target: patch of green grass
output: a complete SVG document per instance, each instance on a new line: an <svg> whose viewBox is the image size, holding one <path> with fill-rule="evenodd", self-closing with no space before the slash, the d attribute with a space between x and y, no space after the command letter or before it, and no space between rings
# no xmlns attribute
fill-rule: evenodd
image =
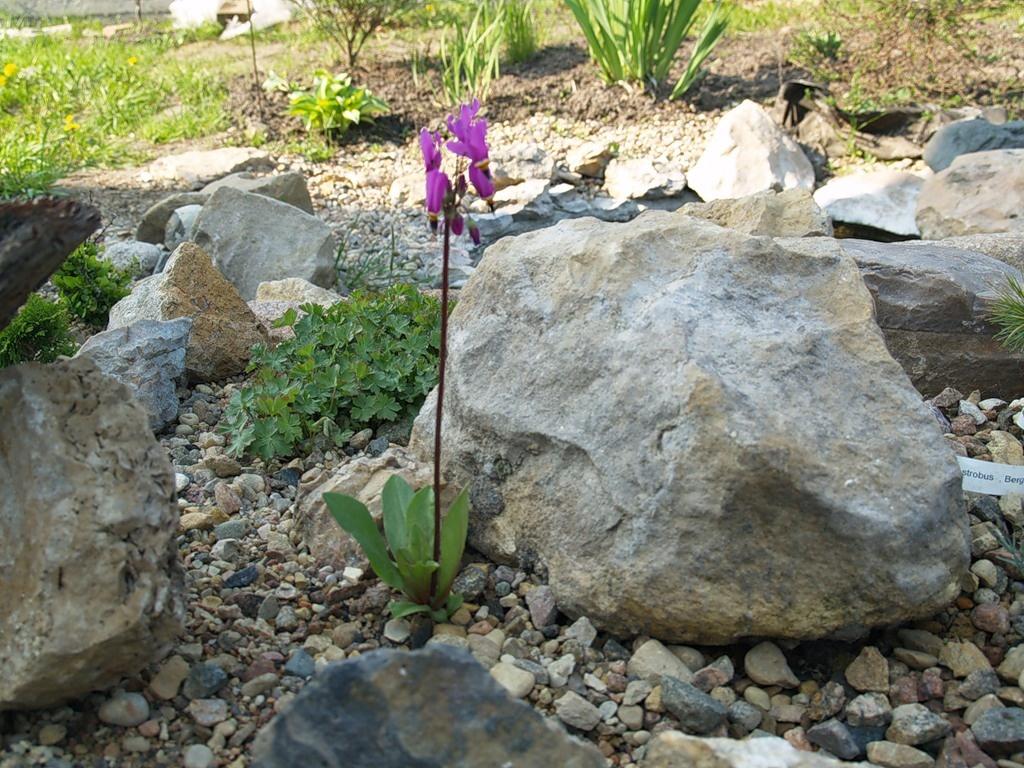
<svg viewBox="0 0 1024 768"><path fill-rule="evenodd" d="M108 40L78 35L5 40L0 48L0 150L0 197L38 194L59 177L78 167L101 164L110 165L138 159L140 141L159 144L175 140L200 137L225 129L229 122L224 107L227 95L224 70L208 60L198 64L175 52L182 46L191 44L189 36L158 32L140 40Z"/></svg>

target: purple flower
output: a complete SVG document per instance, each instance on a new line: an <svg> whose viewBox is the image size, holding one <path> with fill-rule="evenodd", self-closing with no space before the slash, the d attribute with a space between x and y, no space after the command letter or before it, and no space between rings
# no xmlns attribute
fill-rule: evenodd
<svg viewBox="0 0 1024 768"><path fill-rule="evenodd" d="M446 198L451 188L451 184L447 175L439 170L433 169L426 172L426 207L431 225L436 227L439 216L444 209Z"/></svg>
<svg viewBox="0 0 1024 768"><path fill-rule="evenodd" d="M481 241L481 235L480 231L478 227L471 218L468 222L468 227L470 236L472 240L475 245L479 245Z"/></svg>
<svg viewBox="0 0 1024 768"><path fill-rule="evenodd" d="M493 198L496 190L489 173L475 165L469 167L469 177L479 196L490 204L493 203Z"/></svg>
<svg viewBox="0 0 1024 768"><path fill-rule="evenodd" d="M461 215L456 213L451 221L451 231L455 236L459 236L463 233L465 221Z"/></svg>
<svg viewBox="0 0 1024 768"><path fill-rule="evenodd" d="M472 164L482 170L487 168L489 161L489 150L486 142L487 126L487 120L476 118L480 107L479 100L475 100L470 104L461 106L458 119L451 115L447 119L448 130L456 138L447 143L448 149L454 153L470 160Z"/></svg>
<svg viewBox="0 0 1024 768"><path fill-rule="evenodd" d="M441 138L439 132L431 132L424 128L420 131L419 142L426 170L429 172L439 170L441 166L442 159L441 150Z"/></svg>

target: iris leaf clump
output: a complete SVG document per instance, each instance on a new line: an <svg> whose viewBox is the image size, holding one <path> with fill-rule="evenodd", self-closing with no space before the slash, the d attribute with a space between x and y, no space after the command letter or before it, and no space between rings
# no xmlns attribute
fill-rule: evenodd
<svg viewBox="0 0 1024 768"><path fill-rule="evenodd" d="M702 0L565 0L585 35L591 55L601 70L603 78L609 83L640 82L656 87L667 81L680 47L697 20ZM701 66L726 29L728 19L721 0L713 0L712 8L699 33L685 70L675 83L669 98L677 98L687 91L699 76Z"/></svg>

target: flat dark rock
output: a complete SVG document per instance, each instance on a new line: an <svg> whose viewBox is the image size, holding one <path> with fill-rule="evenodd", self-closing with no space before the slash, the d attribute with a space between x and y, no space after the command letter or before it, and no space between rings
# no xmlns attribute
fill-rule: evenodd
<svg viewBox="0 0 1024 768"><path fill-rule="evenodd" d="M548 723L526 703L512 699L479 663L463 650L442 645L412 652L383 650L327 666L305 687L288 708L264 729L256 743L254 768L496 768L534 768L539 765L566 768L603 768L604 760L594 747L574 740L559 727Z"/></svg>

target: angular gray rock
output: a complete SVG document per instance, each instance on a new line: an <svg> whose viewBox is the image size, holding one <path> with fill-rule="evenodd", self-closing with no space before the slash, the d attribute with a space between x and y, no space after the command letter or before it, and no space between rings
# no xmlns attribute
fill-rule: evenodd
<svg viewBox="0 0 1024 768"><path fill-rule="evenodd" d="M1007 707L985 711L973 724L971 729L978 744L984 751L995 758L1008 757L1024 750L1024 709L1017 707Z"/></svg>
<svg viewBox="0 0 1024 768"><path fill-rule="evenodd" d="M245 192L261 195L291 205L311 215L315 212L305 179L302 173L292 172L266 176L256 176L248 171L230 175L209 184L203 188L202 192L210 196L220 188L228 187Z"/></svg>
<svg viewBox="0 0 1024 768"><path fill-rule="evenodd" d="M179 245L193 238L196 222L202 209L201 205L194 204L184 206L174 210L167 222L164 237L164 246L169 252L173 252Z"/></svg>
<svg viewBox="0 0 1024 768"><path fill-rule="evenodd" d="M0 585L0 710L49 707L115 684L123 677L136 674L163 651L180 631L184 613L184 579L174 539L178 515L173 470L164 450L149 431L146 413L132 398L127 388L101 373L92 361L84 357L49 365L25 364L0 371L0 409L6 421L0 435Z"/></svg>
<svg viewBox="0 0 1024 768"><path fill-rule="evenodd" d="M341 296L333 291L319 287L301 278L287 278L280 280L260 283L256 292L255 300L260 302L271 301L286 301L304 303L315 303L324 306L330 306L342 300Z"/></svg>
<svg viewBox="0 0 1024 768"><path fill-rule="evenodd" d="M338 568L363 561L363 556L357 544L335 521L327 510L322 498L324 492L340 493L354 497L366 505L375 519L380 519L382 512L381 492L386 481L393 475L399 476L416 489L432 483L431 465L417 461L402 448L395 446L378 456L361 455L338 467L336 471L323 471L310 477L299 486L296 497L296 528L313 555L320 561L331 564Z"/></svg>
<svg viewBox="0 0 1024 768"><path fill-rule="evenodd" d="M133 396L147 411L151 430L159 431L177 418L179 409L176 387L184 381L186 351L193 322L191 318L179 318L171 321L141 320L130 325L96 334L88 339L79 350L75 357L88 356L102 372L127 386Z"/></svg>
<svg viewBox="0 0 1024 768"><path fill-rule="evenodd" d="M875 301L876 320L884 335L887 347L921 393L933 396L947 386L960 387L968 391L979 387L987 392L1016 391L1024 371L1024 356L1007 349L992 338L997 329L987 320L988 299L993 296L993 288L1003 285L1008 275L1021 279L1020 273L1004 263L978 253L949 248L940 243L886 243L849 239L838 240L808 238L784 241L786 246L808 253L845 253L855 258L863 278Z"/></svg>
<svg viewBox="0 0 1024 768"><path fill-rule="evenodd" d="M174 210L187 205L203 205L218 188L227 187L265 196L294 206L305 212L313 214L313 205L302 173L294 172L265 176L255 176L247 171L233 174L206 185L201 191L182 193L171 195L152 206L145 213L137 229L136 236L138 240L153 243L163 243L167 222Z"/></svg>
<svg viewBox="0 0 1024 768"><path fill-rule="evenodd" d="M215 265L235 286L244 299L252 301L261 282L291 277L301 277L321 287L330 287L335 281L334 261L336 246L330 228L320 220L290 205L260 195L244 192L228 187L221 187L205 204L196 224L193 240L211 255Z"/></svg>
<svg viewBox="0 0 1024 768"><path fill-rule="evenodd" d="M151 275L164 253L163 249L158 244L130 240L107 243L99 257L118 268L131 271L133 275L142 276Z"/></svg>
<svg viewBox="0 0 1024 768"><path fill-rule="evenodd" d="M687 187L686 177L682 170L657 165L649 159L614 159L609 162L605 170L605 189L611 197L617 199L655 199L675 197L683 192Z"/></svg>
<svg viewBox="0 0 1024 768"><path fill-rule="evenodd" d="M873 318L871 298L852 259L840 253L812 255L676 214L650 211L624 227L580 219L493 245L462 294L451 320L449 392L445 413L446 473L453 488L471 486L471 544L496 560L546 566L560 610L618 635L647 634L668 641L723 644L744 636L821 637L838 630L905 620L944 606L956 593L969 556L959 472L931 414L887 350ZM417 419L411 448L425 459L430 455L433 397ZM793 419L783 404L796 392L815 405L816 419ZM772 552L770 562L749 555L754 550Z"/></svg>
<svg viewBox="0 0 1024 768"><path fill-rule="evenodd" d="M173 253L164 271L138 282L131 293L112 307L109 314L108 329L122 328L141 320L170 320L183 317L192 318L193 324L186 353L186 371L191 382L204 382L220 380L242 372L247 365L253 345L266 341L259 322L235 289L213 265L208 255L194 243L185 242Z"/></svg>
<svg viewBox="0 0 1024 768"><path fill-rule="evenodd" d="M161 157L149 164L146 171L150 177L157 180L175 182L198 186L234 173L245 171L265 171L274 169L274 162L265 151L249 147L223 147L218 149L204 150L192 150L177 154Z"/></svg>
<svg viewBox="0 0 1024 768"><path fill-rule="evenodd" d="M915 174L887 169L879 171L854 174L833 178L814 193L814 201L826 211L833 221L867 227L902 236L916 236L920 234L915 218L917 201L925 179Z"/></svg>
<svg viewBox="0 0 1024 768"><path fill-rule="evenodd" d="M1008 232L1004 233L978 234L947 238L940 241L907 241L912 243L926 245L939 245L981 253L1009 265L1018 270L1024 271L1024 232Z"/></svg>
<svg viewBox="0 0 1024 768"><path fill-rule="evenodd" d="M681 214L706 219L724 227L753 235L766 235L776 237L795 237L832 236L833 228L828 216L813 199L808 191L803 189L790 189L782 192L766 191L736 199L726 199L703 203L688 203L680 209Z"/></svg>
<svg viewBox="0 0 1024 768"><path fill-rule="evenodd" d="M928 166L936 172L947 169L958 156L977 152L1004 149L1024 149L1024 121L1013 121L998 125L990 122L982 117L977 118L957 121L944 126L934 133L925 146L923 156Z"/></svg>
<svg viewBox="0 0 1024 768"><path fill-rule="evenodd" d="M922 237L926 239L938 239L971 234L1002 232L1024 232L1024 217L1020 214L1024 206L1024 149L1008 149L973 153L957 157L949 167L926 181L919 196L916 218Z"/></svg>
<svg viewBox="0 0 1024 768"><path fill-rule="evenodd" d="M497 189L501 189L531 180L550 181L554 170L554 159L536 142L524 142L495 148L491 162L492 175Z"/></svg>
<svg viewBox="0 0 1024 768"><path fill-rule="evenodd" d="M174 193L150 207L144 214L136 230L135 236L138 241L155 244L163 244L165 238L167 222L176 209L190 205L201 205L205 203L210 194L199 192Z"/></svg>
<svg viewBox="0 0 1024 768"><path fill-rule="evenodd" d="M727 711L723 704L690 684L669 676L664 676L661 680L663 705L679 722L681 728L686 732L700 734L708 734L726 721Z"/></svg>
<svg viewBox="0 0 1024 768"><path fill-rule="evenodd" d="M704 201L739 198L769 189L779 190L793 188L813 189L814 181L813 167L798 144L781 129L761 106L750 100L746 100L721 118L699 160L687 173L688 184Z"/></svg>
<svg viewBox="0 0 1024 768"><path fill-rule="evenodd" d="M607 143L589 141L575 147L568 151L565 158L565 163L571 173L592 178L602 178L610 162L615 154L612 147Z"/></svg>
<svg viewBox="0 0 1024 768"><path fill-rule="evenodd" d="M643 768L875 768L868 763L842 762L819 754L797 750L784 739L773 736L743 740L720 738L697 738L675 731L665 731L658 734L649 744L645 758L638 764Z"/></svg>
<svg viewBox="0 0 1024 768"><path fill-rule="evenodd" d="M547 721L528 704L513 699L468 652L443 645L434 645L410 653L384 650L327 666L308 683L285 710L260 733L254 747L254 768L290 768L301 765L316 765L325 768L476 768L554 766L561 768L603 768L605 760L594 747L570 737L557 725Z"/></svg>

